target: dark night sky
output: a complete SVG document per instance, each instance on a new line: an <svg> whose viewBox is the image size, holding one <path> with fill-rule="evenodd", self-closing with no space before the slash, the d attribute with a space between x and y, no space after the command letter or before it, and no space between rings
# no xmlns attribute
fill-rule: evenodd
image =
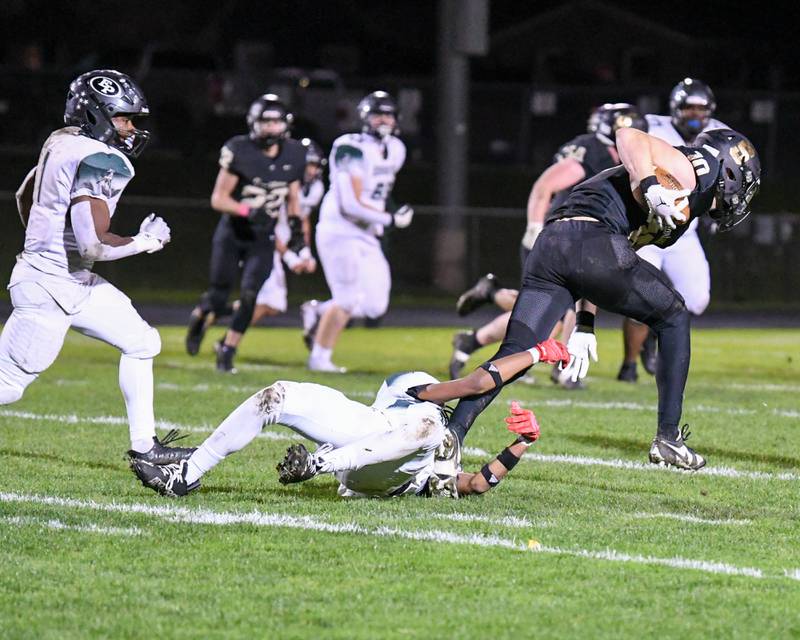
<svg viewBox="0 0 800 640"><path fill-rule="evenodd" d="M4 60L12 62L21 45L36 39L44 45L47 62L73 62L91 50L120 47L138 48L149 41L178 37L187 42L212 47L220 56L230 58L233 42L242 39L263 39L274 43L276 65L316 66L320 44L357 44L360 50L360 72L367 75L392 74L430 75L435 62L436 6L435 0L281 0L277 1L227 0L212 3L187 0L142 0L124 5L103 0L76 0L56 3L44 0L3 0ZM785 69L795 68L792 42L800 11L796 5L788 12L773 3L731 2L706 2L660 3L613 0L605 2L694 37L728 39L733 46L758 49L758 57L783 60ZM496 31L563 4L552 0L491 0L491 31ZM568 42L569 30L566 24L564 37Z"/></svg>

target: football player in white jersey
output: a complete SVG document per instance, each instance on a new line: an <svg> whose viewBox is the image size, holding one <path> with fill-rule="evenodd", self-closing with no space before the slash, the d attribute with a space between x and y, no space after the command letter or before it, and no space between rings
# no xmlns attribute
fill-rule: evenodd
<svg viewBox="0 0 800 640"><path fill-rule="evenodd" d="M405 162L406 150L402 141L396 137L397 107L392 97L384 91L375 91L362 99L358 106L358 112L363 125L360 133L347 134L335 139L330 155L329 170L330 187L323 200L316 230L316 246L333 299L323 304L321 316L308 362L308 368L315 371L344 372L332 362L332 353L338 337L351 318L378 318L384 314L388 306L391 283L389 266L381 248L380 239L386 227L405 228L411 223L414 211L405 204L392 213L387 212L387 203L397 175Z"/></svg>
<svg viewBox="0 0 800 640"><path fill-rule="evenodd" d="M287 291L286 276L283 263L293 272L299 274L316 272L317 263L310 250L311 225L310 216L319 205L324 194L322 175L323 167L327 162L318 144L309 138L302 138L301 143L306 150L304 178L301 183L299 196L300 216L289 219L284 208L279 218L275 230L276 250L274 254L273 270L258 292L252 323L253 325L265 316L274 316L287 311Z"/></svg>
<svg viewBox="0 0 800 640"><path fill-rule="evenodd" d="M127 296L91 270L94 262L115 260L145 252L159 252L170 240L170 229L162 218L150 213L134 236L119 236L108 230L123 190L135 173L130 159L139 156L150 134L134 126L134 118L150 113L145 98L139 87L126 75L113 70L96 70L82 74L70 84L64 118L66 126L53 132L44 143L37 166L30 172L17 193L18 205L26 230L24 247L12 272L8 288L14 309L0 336L0 405L20 400L26 387L53 363L63 344L67 330L71 327L88 336L101 340L120 350L119 382L127 408L131 442L130 457L160 463L172 462L188 456L194 449L164 447L175 438L171 435L160 443L155 434L153 407L153 359L161 350L160 334L140 317Z"/></svg>
<svg viewBox="0 0 800 640"><path fill-rule="evenodd" d="M339 495L346 497L390 497L408 495L456 497L483 493L497 485L516 464L529 445L538 438L539 430L533 414L513 403L510 417L506 419L509 429L521 436L477 473L462 473L460 466L460 446L457 438L447 427L448 414L442 401L487 390L521 370L539 362L569 362L569 354L565 346L553 340L547 340L535 347L497 361L491 371L482 369L461 380L441 383L425 372L407 372L393 375L385 380L370 407L349 399L337 390L317 384L278 381L254 394L233 411L188 460L162 466L132 459L131 468L145 486L169 497L183 496L200 487L200 478L229 455L249 444L267 424L282 424L319 445L312 454L300 443L292 445L278 467L279 481L284 484L300 482L323 473L333 473L340 483ZM435 402L418 400L417 393L424 389L438 398Z"/></svg>
<svg viewBox="0 0 800 640"><path fill-rule="evenodd" d="M702 314L710 302L710 269L697 233L698 219L690 221L690 227L673 246L663 249L650 244L636 251L639 256L662 271L669 277L675 288L683 296L688 311L694 315ZM717 129L727 129L727 125L713 118L716 107L715 97L710 87L698 79L686 78L674 87L670 94L670 116L647 114L648 133L675 146L691 144L701 132ZM656 368L656 353L655 334L645 325L626 317L623 323L625 354L618 376L619 381L636 382L638 378L637 361L640 355L646 371L654 376Z"/></svg>

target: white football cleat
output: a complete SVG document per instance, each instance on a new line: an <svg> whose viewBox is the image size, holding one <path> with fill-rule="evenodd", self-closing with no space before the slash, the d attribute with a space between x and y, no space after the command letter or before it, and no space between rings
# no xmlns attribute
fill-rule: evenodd
<svg viewBox="0 0 800 640"><path fill-rule="evenodd" d="M336 365L330 360L326 360L309 358L307 368L311 371L333 373L347 373L347 368Z"/></svg>

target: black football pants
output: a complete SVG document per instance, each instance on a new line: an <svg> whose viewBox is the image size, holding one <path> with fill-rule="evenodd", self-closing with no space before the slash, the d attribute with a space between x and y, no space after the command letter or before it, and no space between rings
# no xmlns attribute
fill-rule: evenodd
<svg viewBox="0 0 800 640"><path fill-rule="evenodd" d="M230 326L233 331L244 333L251 322L258 292L271 273L275 248L274 238L265 236L256 236L252 239L241 240L228 225L218 224L213 237L210 267L210 288L201 298L200 307L205 312L212 311L219 316L226 315L227 303L241 266L240 305L233 315Z"/></svg>
<svg viewBox="0 0 800 640"><path fill-rule="evenodd" d="M676 440L690 358L689 314L682 299L662 272L638 257L625 236L613 233L599 222L566 220L550 222L542 231L526 261L522 287L511 316L505 337L499 349L490 361L528 349L547 338L566 307L578 299L585 298L603 309L637 320L650 326L658 336L659 359L656 377L659 395L658 412L658 434ZM463 399L458 403L450 423L462 441L475 419L499 393L499 388L487 393Z"/></svg>

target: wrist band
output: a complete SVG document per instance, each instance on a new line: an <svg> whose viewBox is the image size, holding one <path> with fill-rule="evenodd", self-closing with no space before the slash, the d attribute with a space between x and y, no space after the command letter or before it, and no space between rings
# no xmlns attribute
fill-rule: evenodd
<svg viewBox="0 0 800 640"><path fill-rule="evenodd" d="M247 217L249 216L250 208L247 204L240 203L238 207L237 214L242 217Z"/></svg>
<svg viewBox="0 0 800 640"><path fill-rule="evenodd" d="M595 314L588 311L578 311L576 314L576 327L581 331L593 333L594 332Z"/></svg>
<svg viewBox="0 0 800 640"><path fill-rule="evenodd" d="M654 185L658 185L659 183L655 175L651 175L642 179L639 184L640 190L641 188L642 193L646 193L649 188Z"/></svg>
<svg viewBox="0 0 800 640"><path fill-rule="evenodd" d="M520 458L515 455L511 452L509 448L505 448L497 457L497 459L508 471L512 470L517 463L519 462Z"/></svg>

